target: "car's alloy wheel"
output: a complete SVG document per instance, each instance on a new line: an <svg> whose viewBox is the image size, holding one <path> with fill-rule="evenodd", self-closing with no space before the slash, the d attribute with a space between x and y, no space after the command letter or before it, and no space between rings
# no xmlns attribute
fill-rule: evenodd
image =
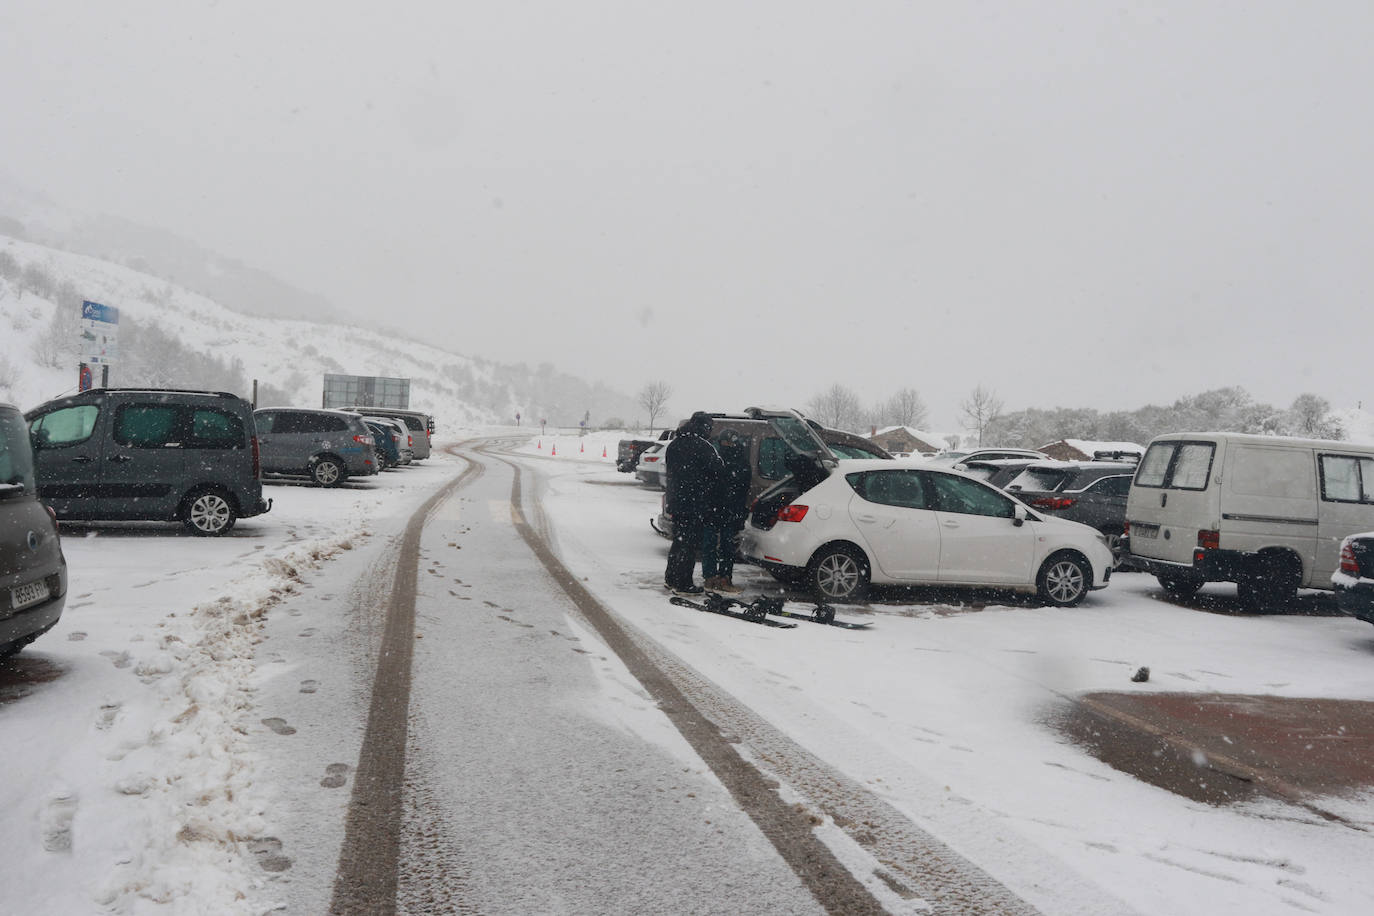
<svg viewBox="0 0 1374 916"><path fill-rule="evenodd" d="M1090 574L1086 565L1080 558L1065 554L1051 558L1041 570L1038 586L1041 599L1054 606L1069 607L1077 605L1085 596L1091 583Z"/></svg>
<svg viewBox="0 0 1374 916"><path fill-rule="evenodd" d="M842 547L824 549L814 558L810 567L810 578L814 591L824 599L840 600L861 598L865 594L869 580L869 570L866 562L851 549Z"/></svg>
<svg viewBox="0 0 1374 916"><path fill-rule="evenodd" d="M237 516L232 505L224 495L213 491L205 491L194 496L187 507L185 523L195 534L207 536L217 536L225 533L233 527Z"/></svg>
<svg viewBox="0 0 1374 916"><path fill-rule="evenodd" d="M335 459L325 458L315 462L312 468L311 475L315 483L321 486L334 486L340 483L343 477L341 465Z"/></svg>

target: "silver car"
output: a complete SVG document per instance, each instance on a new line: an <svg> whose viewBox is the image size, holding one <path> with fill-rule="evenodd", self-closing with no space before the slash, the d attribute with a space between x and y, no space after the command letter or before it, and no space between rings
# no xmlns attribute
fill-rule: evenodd
<svg viewBox="0 0 1374 916"><path fill-rule="evenodd" d="M67 587L67 569L60 543L55 515L38 501L32 451L24 417L15 406L0 403L0 659L15 653L57 624L64 606Z"/></svg>
<svg viewBox="0 0 1374 916"><path fill-rule="evenodd" d="M347 411L297 408L265 408L253 412L260 440L262 469L265 474L307 474L319 486L337 486L351 476L368 476L379 471L371 432L359 416Z"/></svg>

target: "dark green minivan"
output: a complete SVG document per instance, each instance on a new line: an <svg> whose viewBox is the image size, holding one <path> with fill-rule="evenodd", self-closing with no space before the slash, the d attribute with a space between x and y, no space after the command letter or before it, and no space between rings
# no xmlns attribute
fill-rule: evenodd
<svg viewBox="0 0 1374 916"><path fill-rule="evenodd" d="M95 389L46 403L26 412L39 496L63 520L147 520L182 521L194 534L213 536L229 533L238 519L269 512L271 501L263 499L259 447L251 404L232 393L164 389Z"/></svg>

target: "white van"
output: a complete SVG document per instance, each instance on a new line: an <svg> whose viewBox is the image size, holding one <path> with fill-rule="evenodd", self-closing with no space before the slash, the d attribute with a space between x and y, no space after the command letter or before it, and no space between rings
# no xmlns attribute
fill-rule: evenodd
<svg viewBox="0 0 1374 916"><path fill-rule="evenodd" d="M1341 442L1225 433L1180 433L1153 439L1135 474L1127 501L1127 548L1131 563L1155 574L1164 588L1178 595L1192 594L1207 581L1236 582L1242 603L1254 609L1290 603L1299 587L1330 589L1331 574L1338 568L1341 539L1348 535L1374 529L1374 447Z"/></svg>

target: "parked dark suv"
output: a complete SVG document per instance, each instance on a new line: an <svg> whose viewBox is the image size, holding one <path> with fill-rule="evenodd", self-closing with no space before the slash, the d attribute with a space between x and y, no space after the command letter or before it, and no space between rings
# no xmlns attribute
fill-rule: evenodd
<svg viewBox="0 0 1374 916"><path fill-rule="evenodd" d="M67 568L60 544L55 516L38 501L31 448L22 413L12 405L0 404L0 659L14 654L55 625L64 607L67 585Z"/></svg>
<svg viewBox="0 0 1374 916"><path fill-rule="evenodd" d="M309 475L319 486L337 486L351 476L368 476L379 472L372 432L362 418L353 413L339 410L297 408L264 408L253 413L259 436L262 469L265 473Z"/></svg>
<svg viewBox="0 0 1374 916"><path fill-rule="evenodd" d="M1003 488L1006 492L1042 513L1090 525L1103 534L1119 563L1121 558L1120 539L1125 527L1126 502L1137 463L1132 461L1088 461L1070 462L1044 461L1029 465Z"/></svg>
<svg viewBox="0 0 1374 916"><path fill-rule="evenodd" d="M250 403L231 393L161 389L95 389L46 403L25 413L33 446L38 495L62 519L97 520L180 520L196 535L223 535L240 519L268 512L271 502L262 498L258 439Z"/></svg>

